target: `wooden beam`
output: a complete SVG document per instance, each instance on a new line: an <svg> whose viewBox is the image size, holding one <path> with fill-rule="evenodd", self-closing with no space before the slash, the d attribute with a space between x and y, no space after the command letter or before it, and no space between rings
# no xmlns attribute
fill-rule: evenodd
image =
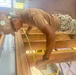
<svg viewBox="0 0 76 75"><path fill-rule="evenodd" d="M30 30L29 34L35 33L33 34L38 33L42 33L38 28L34 27ZM65 32L57 31L54 33L62 35L61 34L63 35L64 34L74 35L72 34L67 33ZM25 27L24 27L20 29L21 33L24 34L23 29L26 31L28 27L29 26Z"/></svg>
<svg viewBox="0 0 76 75"><path fill-rule="evenodd" d="M0 49L2 47L4 40L5 35L4 34L0 34Z"/></svg>
<svg viewBox="0 0 76 75"><path fill-rule="evenodd" d="M55 46L55 48L67 48L76 47L76 40L66 40L64 41L56 41ZM46 41L34 41L32 42L31 43L32 49L35 50L40 50L44 49L45 51L46 47ZM26 50L30 50L30 48L27 42L24 42L24 45Z"/></svg>
<svg viewBox="0 0 76 75"><path fill-rule="evenodd" d="M51 56L50 57L49 61L47 61L47 65L49 63L57 63L64 62L75 61L76 59L76 51L70 50L65 51L61 50L60 51L56 51L52 52ZM32 49L35 50L41 50L46 48L46 40L45 37L46 39L45 35L44 35L41 33L40 32L36 33L36 31L29 33L28 37L32 46ZM68 34L59 34L61 33L58 34L57 32L56 37L56 41L55 48L65 48L76 47L76 39L72 38L72 35ZM35 63L31 55L32 54L27 54L29 63L30 63L30 67L31 66L35 65ZM23 40L25 47L26 50L30 50L29 46L25 37L23 33L22 34ZM40 55L35 54L35 56L37 60L42 59L43 54L42 56L42 54Z"/></svg>
<svg viewBox="0 0 76 75"><path fill-rule="evenodd" d="M46 45L45 41L46 43L45 39L46 41L46 36L38 29L35 27L33 27L28 36L29 39L32 45L33 49L36 49L36 51L38 47L38 51L40 49L45 49ZM56 41L55 48L63 48L72 47L76 47L76 36L72 35L74 34L69 34L61 32L57 31L59 32L56 32ZM27 39L25 37L25 33L24 35L23 30L24 28L26 32L26 29L27 31L28 25L24 24L22 30L21 28L21 33L23 40L23 41L25 45L26 47L27 45L26 49L30 49L28 48L28 44L26 43ZM36 40L39 41L38 43L37 41L36 43L35 39ZM40 46L39 43L39 42L40 42ZM31 40L32 40L32 41L31 42ZM41 40L41 43L40 41ZM44 41L43 42L43 40L44 40ZM36 46L36 44L37 44L37 45Z"/></svg>
<svg viewBox="0 0 76 75"><path fill-rule="evenodd" d="M30 69L26 55L26 53L22 40L22 38L19 31L17 34L16 32L16 38L15 36L16 40L16 59L17 71L17 75L31 75L31 73Z"/></svg>
<svg viewBox="0 0 76 75"><path fill-rule="evenodd" d="M38 33L36 32L41 33L41 32L38 28L34 27L29 31L32 33ZM23 27L22 29L21 27L21 31L22 33L24 28L26 32L27 28L28 27Z"/></svg>
<svg viewBox="0 0 76 75"><path fill-rule="evenodd" d="M49 60L48 59L47 64L52 63L59 63L63 62L76 61L76 51L72 50L58 50L60 51L56 51L52 52L52 53ZM30 66L34 66L35 64L34 60L33 59L31 54L27 54L29 63ZM44 54L35 54L36 60L38 60L42 59L42 55Z"/></svg>
<svg viewBox="0 0 76 75"><path fill-rule="evenodd" d="M30 41L39 40L46 40L46 36L40 33L36 33L34 34L33 32L32 34L28 34L28 37ZM71 37L69 35L65 34L57 34L56 37L56 41L62 41L67 40L71 40ZM27 41L26 36L25 38L25 34L21 34L23 39L23 40Z"/></svg>
<svg viewBox="0 0 76 75"><path fill-rule="evenodd" d="M76 47L76 39L74 39L72 34L66 34L62 33L64 34L57 33L56 36L56 41L55 48L63 48ZM33 49L36 50L45 49L46 45L46 36L39 32L37 33L35 29L35 32L30 32L28 35L28 37L32 46ZM22 35L22 37L26 50L29 50L30 49L28 44L27 41L27 40L24 33L20 34ZM32 31L33 31L33 30L32 29Z"/></svg>
<svg viewBox="0 0 76 75"><path fill-rule="evenodd" d="M55 48L67 48L76 47L76 40L67 40L63 41L56 41Z"/></svg>

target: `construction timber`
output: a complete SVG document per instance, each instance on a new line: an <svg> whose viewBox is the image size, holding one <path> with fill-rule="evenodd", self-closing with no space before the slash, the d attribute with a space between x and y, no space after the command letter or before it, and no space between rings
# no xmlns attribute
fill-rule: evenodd
<svg viewBox="0 0 76 75"><path fill-rule="evenodd" d="M25 32L27 28L27 26L24 26L23 28L16 33L16 56L17 70L17 74L20 75L32 75L30 69L31 66L35 66L35 62L33 57L34 54L34 56L35 56L36 60L42 59L42 57L46 49L46 36L42 33L37 28L33 28L29 33L27 36L29 37L27 39L26 34L26 32ZM76 61L76 49L75 51L76 43L76 36L71 34L62 33L60 32L56 32L56 42L55 47L50 56L50 58L48 62L47 60L47 64L52 63L58 63L65 62ZM31 44L32 49L32 52L30 52L30 50L29 52L30 48L29 44L30 42L30 46ZM29 41L29 42L28 44L28 39ZM33 51L33 54L33 55L32 55L32 54Z"/></svg>
<svg viewBox="0 0 76 75"><path fill-rule="evenodd" d="M5 35L4 34L0 34L0 49L2 47L4 40Z"/></svg>

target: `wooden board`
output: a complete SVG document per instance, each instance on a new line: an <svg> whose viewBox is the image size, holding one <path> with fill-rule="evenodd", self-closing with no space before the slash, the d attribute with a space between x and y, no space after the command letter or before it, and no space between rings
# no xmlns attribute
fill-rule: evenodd
<svg viewBox="0 0 76 75"><path fill-rule="evenodd" d="M76 61L76 51L72 50L61 50L57 51L52 52L51 56L50 54L50 58L47 62L47 64L52 63L59 63L63 62ZM29 65L32 66L36 65L35 64L35 62L31 54L27 54L28 56ZM36 59L37 60L38 60L42 59L42 55L44 54L34 54Z"/></svg>
<svg viewBox="0 0 76 75"><path fill-rule="evenodd" d="M31 73L30 69L26 55L26 53L22 40L20 33L19 31L17 34L16 32L16 38L15 36L16 40L16 59L17 71L17 75L31 75Z"/></svg>
<svg viewBox="0 0 76 75"><path fill-rule="evenodd" d="M68 50L64 51L65 50L58 50L60 51L56 51L52 52L52 53L48 62L46 63L58 63L62 62L75 61L76 59L76 51L72 50ZM36 31L35 33L33 32L31 33L29 33L28 37L31 44L33 50L41 50L45 49L46 45L46 40L45 37L46 39L45 35L44 35L41 33L40 32L36 34ZM66 34L62 35L64 34L57 34L56 37L56 43L55 48L65 48L76 47L76 39L73 38L73 35ZM29 50L30 50L30 46L29 46L25 36L23 32L24 31L20 31L22 32L21 37L22 35L22 38L26 51ZM29 63L30 66L34 66L35 64L34 60L33 59L31 54L27 54L27 56ZM37 60L42 59L43 54L41 52L41 55L37 54L35 54L35 56ZM19 36L18 38L20 38ZM21 53L22 55L22 52Z"/></svg>
<svg viewBox="0 0 76 75"><path fill-rule="evenodd" d="M34 28L35 29L31 30L29 34L27 35L32 47L32 49L36 50L45 49L46 49L46 36L39 31L38 29ZM72 34L66 34L59 32L61 33L56 32L56 39L55 48L63 48L76 47L76 39L74 39ZM28 43L27 39L24 33L23 34L23 30L21 28L21 33L22 37L26 50L29 50L30 49ZM26 30L26 29L25 28L25 30Z"/></svg>
<svg viewBox="0 0 76 75"><path fill-rule="evenodd" d="M0 49L2 47L4 40L5 35L4 34L0 34Z"/></svg>
<svg viewBox="0 0 76 75"><path fill-rule="evenodd" d="M76 47L76 40L68 40L66 41L57 41L55 45L55 48L67 48ZM40 41L42 42L31 42L32 49L35 50L45 50L46 48L46 42L44 41ZM29 44L26 42L24 42L24 45L26 50L30 50Z"/></svg>

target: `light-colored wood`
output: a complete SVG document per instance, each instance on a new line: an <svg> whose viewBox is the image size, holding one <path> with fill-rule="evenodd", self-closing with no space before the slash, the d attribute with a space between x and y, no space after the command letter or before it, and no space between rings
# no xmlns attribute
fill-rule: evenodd
<svg viewBox="0 0 76 75"><path fill-rule="evenodd" d="M42 33L38 28L34 27L30 30L29 34L30 33ZM64 34L68 34L71 35L69 33L58 31L54 32L57 34L62 34L60 35ZM25 32L27 30L28 26L24 26L24 27L20 29L21 33L25 34L23 33L23 29L25 29Z"/></svg>
<svg viewBox="0 0 76 75"><path fill-rule="evenodd" d="M55 46L55 48L67 48L76 47L76 40L68 40L66 41L56 41ZM44 49L45 51L46 47L46 42L44 41L41 42L37 41L38 42L34 41L36 42L31 42L32 49L35 50L43 50ZM30 50L30 48L27 42L24 42L25 48L26 50Z"/></svg>
<svg viewBox="0 0 76 75"><path fill-rule="evenodd" d="M49 61L48 59L47 64L52 63L58 63L63 62L76 61L76 51L72 50L61 50L57 51L53 51L51 55ZM27 54L28 56L29 65L32 66L36 65L35 64L34 60L33 59L31 54ZM44 54L40 53L42 54L35 54L36 60L42 59L42 55Z"/></svg>
<svg viewBox="0 0 76 75"><path fill-rule="evenodd" d="M5 35L4 34L0 34L0 49L2 47L4 40Z"/></svg>
<svg viewBox="0 0 76 75"><path fill-rule="evenodd" d="M19 31L17 34L16 32L16 38L15 36L16 40L16 59L17 71L17 75L31 75L31 73L30 69L26 55L26 53L22 40L22 38Z"/></svg>
<svg viewBox="0 0 76 75"><path fill-rule="evenodd" d="M62 62L75 61L76 59L76 51L72 50L68 50L64 51L65 50L60 50L58 51L53 51L48 62L47 61L47 65L49 63L58 63ZM35 31L37 30L33 31L30 33L29 33L28 37L31 44L33 50L42 50L46 48L46 39L45 35L44 35L40 32L37 33L37 35ZM67 34L62 34L58 33L60 34L57 33L56 35L56 39L55 48L65 48L76 47L76 39L73 38L73 35ZM22 30L21 31L22 35L21 33L23 41L26 51L29 50L30 50L30 48L27 41L25 36ZM34 66L35 65L35 61L33 59L32 54L27 54L28 59L29 63L30 66ZM35 56L37 60L42 59L43 54L42 53L40 54L35 54Z"/></svg>
<svg viewBox="0 0 76 75"><path fill-rule="evenodd" d="M33 28L35 29L32 29L28 35L29 40L32 46L32 49L36 50L45 49L46 47L46 36L40 32L37 28ZM59 32L61 33L56 32L56 39L55 48L63 48L76 47L76 39L73 38L73 34L69 34L63 33ZM22 37L26 50L29 50L30 49L26 38L24 32L23 34L23 30L21 28L21 33ZM26 29L25 28L25 30L26 30Z"/></svg>
<svg viewBox="0 0 76 75"><path fill-rule="evenodd" d="M29 32L28 37L30 41L33 40L46 40L46 36L44 34L40 33L30 33ZM65 34L57 34L56 37L56 41L62 41L67 40L71 40L71 37L69 35ZM26 41L26 39L25 34L22 34L23 39Z"/></svg>
<svg viewBox="0 0 76 75"><path fill-rule="evenodd" d="M63 34L58 34L57 33L56 38L55 48L63 48L76 47L76 39L73 38L73 35ZM33 49L36 50L45 49L46 45L46 39L45 35L44 35L41 33L36 33L38 34L34 33L30 33L28 36L29 39ZM26 38L24 34L22 34L22 37L26 50L30 49Z"/></svg>

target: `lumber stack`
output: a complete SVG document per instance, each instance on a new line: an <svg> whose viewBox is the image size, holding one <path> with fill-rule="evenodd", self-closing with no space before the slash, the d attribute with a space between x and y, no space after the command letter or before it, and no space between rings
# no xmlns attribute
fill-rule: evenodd
<svg viewBox="0 0 76 75"><path fill-rule="evenodd" d="M27 30L27 27L23 27L23 28L21 28L21 30L18 31L18 33L17 33L18 35L16 35L17 36L16 40L21 39L23 44L23 47L21 46L22 44L20 44L20 47L17 44L21 43L20 41L16 41L16 48L18 46L18 49L16 49L16 59L17 59L17 63L18 65L17 65L17 68L21 66L21 68L25 68L18 64L22 63L23 64L23 63L26 63L26 65L24 65L28 67L28 70L30 70L29 67L34 66L35 65L35 62L32 55L34 55L35 58L36 58L36 60L42 59L42 57L46 49L46 36L43 33L42 34L40 30L38 30L37 28L34 28L29 32L29 34L27 35L29 40L29 43L28 42L25 34L26 32L23 32ZM75 61L76 60L76 50L73 48L76 47L76 39L75 39L75 35L72 35L72 34L66 34L66 33L56 32L56 44L55 44L55 47L51 54L51 53L49 61L47 61L47 64L49 64L51 62L51 63L61 63L61 62L69 62L69 61ZM32 48L32 52L29 51L31 48L30 48L29 43L30 43L31 46ZM22 47L22 48L20 49L20 47ZM23 55L23 57L21 57ZM26 61L28 61L27 63ZM25 69L28 72L27 70ZM33 54L32 53L33 52ZM27 65L27 64L29 64ZM18 70L18 71L20 71ZM20 36L19 36L20 35ZM20 74L19 74L20 75ZM29 75L29 74L28 74Z"/></svg>
<svg viewBox="0 0 76 75"><path fill-rule="evenodd" d="M72 61L76 60L76 56L74 55L76 55L76 51L73 49L71 48L76 47L76 41L75 36L71 34L67 34L61 33L56 32L56 42L54 50L51 55L49 60L50 61L46 63L54 62L52 63L65 62ZM41 59L43 54L45 53L43 52L40 53L42 54L36 53L42 50L45 50L46 48L46 36L40 32L37 28L33 28L28 35L28 38L32 47L33 50L37 50L36 51L34 54L37 60ZM23 30L24 29L21 29L21 33L23 41L25 48L27 51L30 50L30 47L28 43L27 38L26 38L24 33ZM30 64L30 66L35 64L35 63L33 59L31 54L28 54L28 57L27 57ZM64 50L60 50L63 48L68 48L68 50L62 49Z"/></svg>

